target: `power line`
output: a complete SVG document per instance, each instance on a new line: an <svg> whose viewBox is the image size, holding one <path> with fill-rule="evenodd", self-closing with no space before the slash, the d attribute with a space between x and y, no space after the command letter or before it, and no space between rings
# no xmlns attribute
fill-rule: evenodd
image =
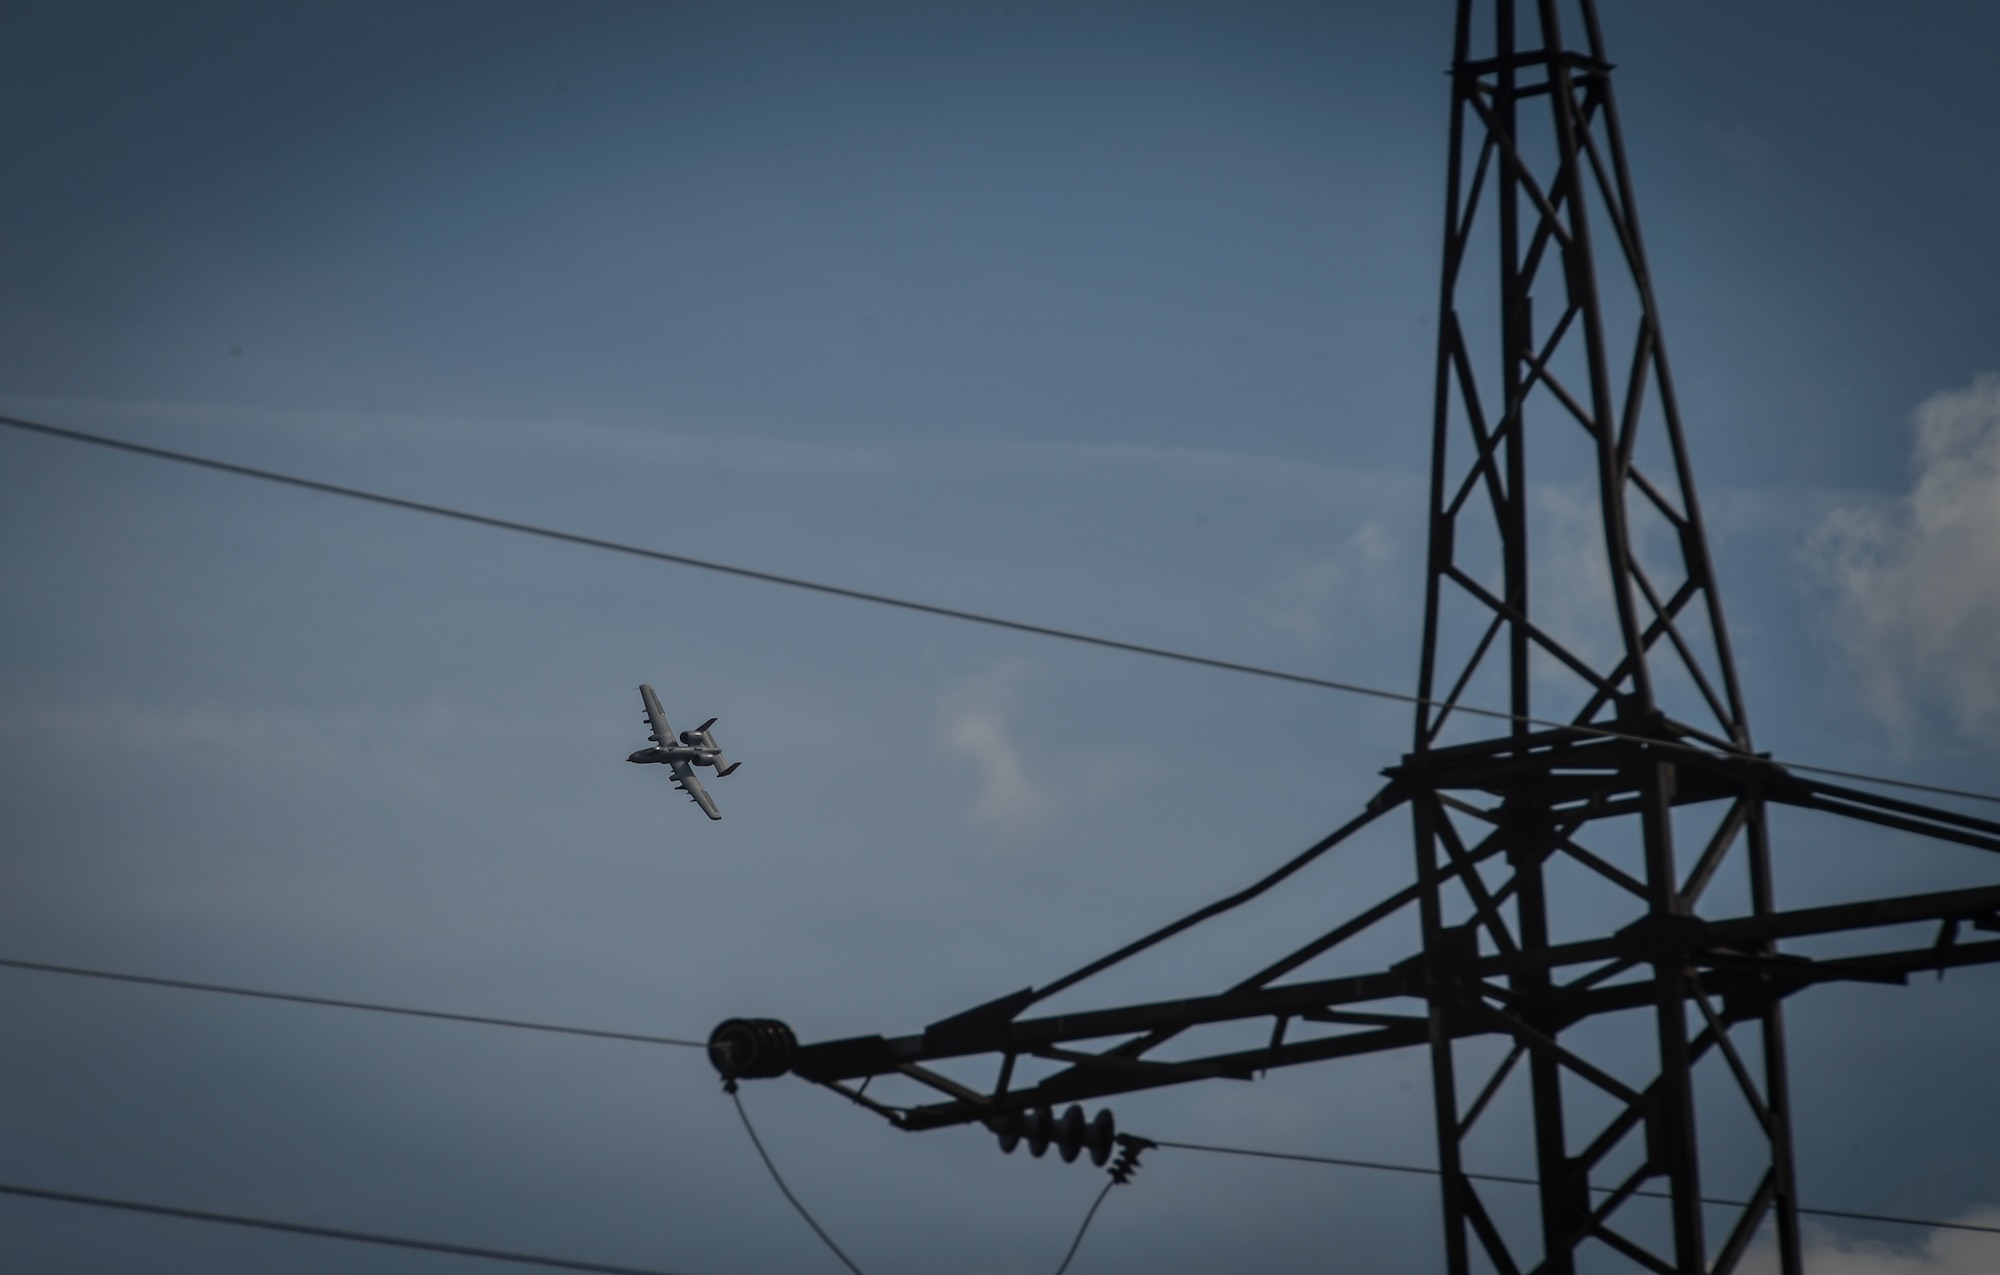
<svg viewBox="0 0 2000 1275"><path fill-rule="evenodd" d="M770 1175L786 1199L830 1251L856 1275L864 1275L860 1268L841 1249L791 1191L760 1139L748 1115L734 1081L725 1086L752 1144ZM1054 1275L1065 1275L1094 1219L1113 1186L1121 1184L1115 1177L1107 1181L1086 1213Z"/></svg>
<svg viewBox="0 0 2000 1275"><path fill-rule="evenodd" d="M0 967L156 987L176 989L559 1034L706 1049L700 1041L355 1001L5 958L0 958ZM0 1184L0 1192L232 1224L483 1256L583 1270L629 1272L637 1268L596 1265L429 1242L396 1238L269 1220L264 1220ZM844 1253L791 1191L763 1145L741 1101L732 1088L730 1096L754 1148L783 1195L829 1249L857 1275L865 1275ZM1098 1208L1092 1205L1057 1275L1066 1269ZM671 1273L647 1272L642 1275L667 1275Z"/></svg>
<svg viewBox="0 0 2000 1275"><path fill-rule="evenodd" d="M1120 1184L1115 1178L1106 1183L1092 1203L1059 1267L1055 1270L1055 1275L1065 1275L1084 1237L1101 1206L1113 1187Z"/></svg>
<svg viewBox="0 0 2000 1275"><path fill-rule="evenodd" d="M5 1183L0 1183L0 1193L99 1208L121 1210L202 1222L485 1259L547 1268L614 1275L676 1275L662 1269L620 1265L361 1231L280 1220L200 1210Z"/></svg>
<svg viewBox="0 0 2000 1275"><path fill-rule="evenodd" d="M1238 1156L1329 1165L1434 1177L1441 1176L1441 1171L1435 1168L1346 1158L1260 1150L1156 1139L1156 1146ZM1797 1208L1798 1213L1827 1217L1996 1234L2000 1234L2000 1226L1993 1226L1854 1211L1801 1206ZM1514 1185L1539 1186L1539 1180L1529 1177L1488 1173L1466 1172L1462 1176L1471 1179ZM1703 1196L1699 1198L1703 1204L1743 1208L1751 1202ZM1631 1194L1653 1198L1670 1199L1670 1193L1640 1188ZM1610 1193L1610 1188L1590 1187L1596 1193Z"/></svg>
<svg viewBox="0 0 2000 1275"><path fill-rule="evenodd" d="M858 601L1112 650L1386 701L1439 708L1467 715L1670 748L1707 757L1727 755L1694 746L1589 725L1446 702L1369 686L1188 653L779 574L400 497L9 416L0 416L0 426L166 461L601 550ZM2000 794L1953 788L1804 763L1768 759L1788 769L1945 796L2000 804Z"/></svg>
<svg viewBox="0 0 2000 1275"><path fill-rule="evenodd" d="M423 1018L470 1023L559 1034L704 1049L705 1042L637 1033L567 1026L521 1020L390 1005L92 969L5 958L0 958L0 967L178 989Z"/></svg>
<svg viewBox="0 0 2000 1275"><path fill-rule="evenodd" d="M855 1275L865 1275L856 1263L845 1254L792 1192L764 1147L748 1115L735 1085L732 1081L726 1088L742 1123L759 1157L784 1197L830 1251Z"/></svg>
<svg viewBox="0 0 2000 1275"><path fill-rule="evenodd" d="M559 1034L704 1049L706 1043L693 1040L355 1001L4 958L0 958L0 967L152 986ZM1440 1171L1429 1167L1355 1159L1155 1139L1159 1147L1436 1177ZM1799 1206L1800 1213L1846 1219L2000 1234L2000 1227L1852 1211ZM765 1150L738 1098L736 1107L755 1148L787 1199L822 1239L853 1270L858 1271L792 1194ZM187 1216L208 1217L158 1206L112 1201L0 1184L0 1191ZM1516 1185L1538 1185L1533 1178L1487 1173L1467 1173L1467 1178ZM216 1214L208 1220L239 1221L243 1225L267 1225L274 1229L303 1229L292 1224L237 1219ZM1703 1203L1743 1208L1748 1202L1704 1197ZM1094 1205L1077 1235L1078 1244L1096 1211ZM1642 1190L1635 1194L1666 1199L1664 1193ZM578 1266L590 1270L626 1270L630 1268ZM369 1238L364 1236L326 1232L340 1238ZM323 1233L304 1227L305 1233ZM523 1261L543 1260L520 1256Z"/></svg>

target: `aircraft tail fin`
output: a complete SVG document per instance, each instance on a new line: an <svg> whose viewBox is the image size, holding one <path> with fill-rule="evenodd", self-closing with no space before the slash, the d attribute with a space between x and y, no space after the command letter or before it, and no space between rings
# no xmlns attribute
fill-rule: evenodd
<svg viewBox="0 0 2000 1275"><path fill-rule="evenodd" d="M717 771L717 778L725 777L735 772L743 763L739 761L728 765L728 766Z"/></svg>

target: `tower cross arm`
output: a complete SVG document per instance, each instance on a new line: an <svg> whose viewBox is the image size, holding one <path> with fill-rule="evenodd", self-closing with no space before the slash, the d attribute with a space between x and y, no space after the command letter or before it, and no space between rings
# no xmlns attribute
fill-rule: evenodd
<svg viewBox="0 0 2000 1275"><path fill-rule="evenodd" d="M1697 965L1713 961L1722 962L1761 952L1780 940L1931 921L1974 920L2000 925L2000 885L1906 896L1716 920L1680 915L1649 916L1607 937L1482 958L1474 966L1479 978L1500 978L1520 973L1611 961L1662 963L1678 960ZM1857 965L1853 958L1844 958L1840 965Z"/></svg>
<svg viewBox="0 0 2000 1275"><path fill-rule="evenodd" d="M1246 988L1213 995L992 1024L979 1031L952 1030L899 1037L865 1036L799 1046L790 1070L803 1078L819 1082L850 1080L897 1071L910 1064L990 1053L1031 1054L1074 1042L1257 1018L1305 1014L1334 1005L1361 1003L1422 994L1421 972L1408 963L1377 973L1266 988Z"/></svg>

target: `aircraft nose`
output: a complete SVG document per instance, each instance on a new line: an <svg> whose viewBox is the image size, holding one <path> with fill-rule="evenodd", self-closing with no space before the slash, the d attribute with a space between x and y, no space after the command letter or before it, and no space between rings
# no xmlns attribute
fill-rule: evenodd
<svg viewBox="0 0 2000 1275"><path fill-rule="evenodd" d="M629 755L627 761L633 763L643 763L650 760L654 750L650 748L638 750Z"/></svg>

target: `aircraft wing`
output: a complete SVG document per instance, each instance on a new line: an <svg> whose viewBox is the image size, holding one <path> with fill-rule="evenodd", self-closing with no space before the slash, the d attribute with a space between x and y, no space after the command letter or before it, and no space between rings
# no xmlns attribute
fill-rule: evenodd
<svg viewBox="0 0 2000 1275"><path fill-rule="evenodd" d="M648 684L642 684L640 689L644 703L646 716L651 726L651 737L655 744L665 748L673 745L674 737L662 707L653 688Z"/></svg>
<svg viewBox="0 0 2000 1275"><path fill-rule="evenodd" d="M699 781L692 767L685 762L673 762L672 767L674 784L686 792L711 820L720 820L721 816L714 802Z"/></svg>

